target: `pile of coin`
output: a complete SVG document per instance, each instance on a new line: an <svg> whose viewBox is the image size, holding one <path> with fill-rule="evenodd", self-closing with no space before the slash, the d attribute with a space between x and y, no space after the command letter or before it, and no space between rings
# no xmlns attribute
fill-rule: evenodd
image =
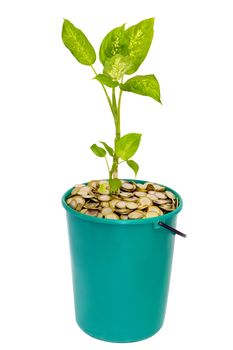
<svg viewBox="0 0 233 350"><path fill-rule="evenodd" d="M120 220L128 220L149 218L163 215L176 209L179 204L178 198L172 192L167 190L164 186L159 185L155 183L149 182L142 184L130 181L121 180L121 186L117 193L111 195L108 180L92 180L87 185L83 184L79 184L74 187L70 195L66 200L67 204L73 209L83 214L102 218Z"/></svg>

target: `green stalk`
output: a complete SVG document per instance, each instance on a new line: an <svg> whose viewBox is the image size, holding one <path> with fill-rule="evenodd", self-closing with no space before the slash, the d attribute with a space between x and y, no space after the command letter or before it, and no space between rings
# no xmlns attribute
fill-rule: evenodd
<svg viewBox="0 0 233 350"><path fill-rule="evenodd" d="M116 144L118 140L119 140L121 136L120 123L120 106L121 102L122 90L120 90L118 102L118 106L116 100L115 88L113 88L112 91L112 104L115 115L114 117L115 125L115 142L114 140L115 145L115 149L116 151ZM115 151L114 153L113 162L112 167L110 173L110 177L111 179L118 178L118 172L119 158L117 157Z"/></svg>
<svg viewBox="0 0 233 350"><path fill-rule="evenodd" d="M101 83L103 89L109 104L111 110L113 115L114 115L114 113L111 100L104 85ZM93 66L92 64L91 67L96 76L98 75L96 71Z"/></svg>
<svg viewBox="0 0 233 350"><path fill-rule="evenodd" d="M118 101L118 104L116 98L116 93L115 88L112 88L112 101L109 96L107 91L104 85L101 83L103 89L110 107L114 120L115 127L115 131L114 150L116 150L116 144L118 140L119 140L121 136L120 123L120 112L121 102L122 92L124 92L120 89ZM111 169L110 168L106 156L105 158L107 165L109 173L109 179L119 178L118 177L118 172L119 158L117 157L115 152L114 151L113 161ZM97 73L92 64L91 67L95 75L97 76Z"/></svg>
<svg viewBox="0 0 233 350"><path fill-rule="evenodd" d="M110 176L110 169L108 161L106 156L105 155L105 159L107 166L109 174L109 178Z"/></svg>

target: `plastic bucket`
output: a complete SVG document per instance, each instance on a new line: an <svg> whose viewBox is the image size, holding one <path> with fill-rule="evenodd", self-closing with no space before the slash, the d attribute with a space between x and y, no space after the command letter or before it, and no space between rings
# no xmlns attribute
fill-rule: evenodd
<svg viewBox="0 0 233 350"><path fill-rule="evenodd" d="M167 187L179 198L179 208L163 216L145 219L129 220L114 220L98 218L79 213L68 206L65 200L70 194L72 189L66 192L61 200L66 211L68 226L72 269L73 285L76 320L81 329L88 334L96 338L113 342L129 342L138 341L150 337L162 327L165 315L169 286L175 236L174 234L158 224L159 220L175 228L177 215L182 208L182 199L176 192ZM146 181L136 181L142 184Z"/></svg>

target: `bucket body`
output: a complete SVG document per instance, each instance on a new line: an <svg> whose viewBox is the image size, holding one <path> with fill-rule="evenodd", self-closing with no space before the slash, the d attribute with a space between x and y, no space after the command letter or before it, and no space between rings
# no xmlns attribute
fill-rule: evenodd
<svg viewBox="0 0 233 350"><path fill-rule="evenodd" d="M141 340L150 337L160 329L163 323L166 309L174 245L175 235L157 223L161 221L175 228L177 215L182 207L182 200L176 192L168 188L179 197L179 207L174 211L163 216L146 219L130 220L111 220L92 217L75 211L66 204L65 200L70 194L72 189L66 192L63 198L63 205L66 209L69 235L76 320L81 329L88 334L96 338L113 342L129 342Z"/></svg>

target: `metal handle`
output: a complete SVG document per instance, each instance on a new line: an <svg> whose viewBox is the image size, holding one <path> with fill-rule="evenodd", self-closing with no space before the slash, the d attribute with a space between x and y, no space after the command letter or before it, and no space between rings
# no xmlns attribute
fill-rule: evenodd
<svg viewBox="0 0 233 350"><path fill-rule="evenodd" d="M185 238L187 237L187 235L183 233L168 225L160 221L159 220L158 224L163 227L171 231L176 234L181 236Z"/></svg>

